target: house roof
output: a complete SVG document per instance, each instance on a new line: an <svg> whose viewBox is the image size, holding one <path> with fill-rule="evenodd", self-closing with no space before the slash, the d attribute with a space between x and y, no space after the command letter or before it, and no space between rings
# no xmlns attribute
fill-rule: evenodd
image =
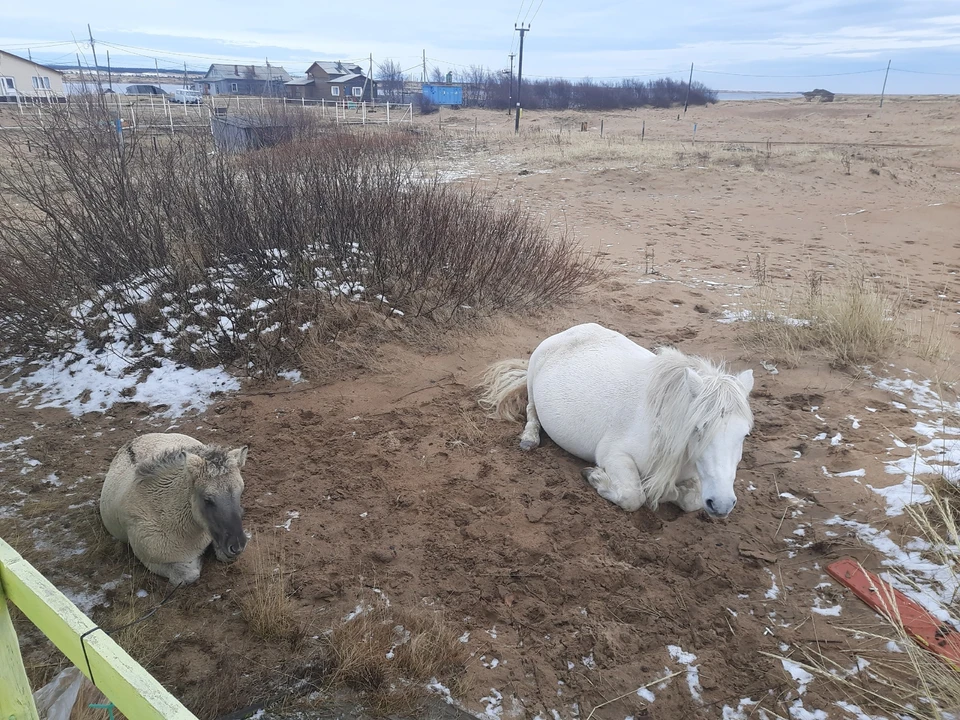
<svg viewBox="0 0 960 720"><path fill-rule="evenodd" d="M314 66L318 66L329 75L358 74L362 74L362 70L358 65L352 64L345 64L339 61L315 61L308 69L308 73Z"/></svg>
<svg viewBox="0 0 960 720"><path fill-rule="evenodd" d="M234 80L241 79L262 81L287 82L292 78L282 66L266 66L231 64L215 64L211 66L202 80L208 82L214 82L222 80Z"/></svg>
<svg viewBox="0 0 960 720"><path fill-rule="evenodd" d="M309 76L306 76L301 78L295 78L285 83L286 85L297 86L303 86L307 85L314 84L315 81L313 77Z"/></svg>
<svg viewBox="0 0 960 720"><path fill-rule="evenodd" d="M351 73L339 77L333 78L328 81L329 83L334 84L345 83L360 79L361 80L366 79L360 74L355 73Z"/></svg>
<svg viewBox="0 0 960 720"><path fill-rule="evenodd" d="M57 74L62 75L61 71L44 64L34 61L28 58L24 58L18 55L6 51L0 50L0 55L5 55L20 60L24 62L50 71Z"/></svg>

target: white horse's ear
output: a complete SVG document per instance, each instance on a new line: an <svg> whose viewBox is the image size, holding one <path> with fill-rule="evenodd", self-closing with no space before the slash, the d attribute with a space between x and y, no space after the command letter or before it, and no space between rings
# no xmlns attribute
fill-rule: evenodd
<svg viewBox="0 0 960 720"><path fill-rule="evenodd" d="M752 369L747 369L737 375L737 379L744 388L749 396L754 386L754 378Z"/></svg>
<svg viewBox="0 0 960 720"><path fill-rule="evenodd" d="M239 469L244 467L248 452L248 446L246 446L229 451L228 455L230 459L234 461Z"/></svg>
<svg viewBox="0 0 960 720"><path fill-rule="evenodd" d="M693 368L688 367L686 370L686 379L691 395L695 397L700 393L703 385L703 381L702 379Z"/></svg>

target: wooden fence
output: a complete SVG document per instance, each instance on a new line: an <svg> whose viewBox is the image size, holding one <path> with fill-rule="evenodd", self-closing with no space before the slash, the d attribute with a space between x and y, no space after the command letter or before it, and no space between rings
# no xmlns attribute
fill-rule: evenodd
<svg viewBox="0 0 960 720"><path fill-rule="evenodd" d="M4 541L0 538L0 670L0 719L5 720L39 720L24 666L17 637L7 602L13 603L79 669L83 672L124 715L132 720L197 720L193 715L88 617Z"/></svg>

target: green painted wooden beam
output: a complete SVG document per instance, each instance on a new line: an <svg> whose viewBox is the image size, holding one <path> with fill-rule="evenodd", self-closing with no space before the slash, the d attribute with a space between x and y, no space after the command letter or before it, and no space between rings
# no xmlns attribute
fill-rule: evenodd
<svg viewBox="0 0 960 720"><path fill-rule="evenodd" d="M9 601L13 602L67 657L80 670L107 696L126 717L138 720L197 720L193 715L103 631L97 630L86 636L82 644L80 637L97 626L35 569L0 538L0 585ZM28 719L36 716L24 715Z"/></svg>
<svg viewBox="0 0 960 720"><path fill-rule="evenodd" d="M0 674L0 720L39 720L20 652L18 640L2 585L0 583L0 668L4 668Z"/></svg>

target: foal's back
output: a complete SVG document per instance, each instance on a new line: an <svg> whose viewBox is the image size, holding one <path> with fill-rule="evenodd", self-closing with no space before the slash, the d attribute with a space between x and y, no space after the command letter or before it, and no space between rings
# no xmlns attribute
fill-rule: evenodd
<svg viewBox="0 0 960 720"><path fill-rule="evenodd" d="M175 433L149 433L140 436L122 446L112 462L107 472L101 493L100 510L102 521L111 535L120 540L127 541L126 524L130 513L145 509L144 504L138 497L138 488L136 482L136 468L143 463L155 460L166 453L203 446L201 442L187 435Z"/></svg>

